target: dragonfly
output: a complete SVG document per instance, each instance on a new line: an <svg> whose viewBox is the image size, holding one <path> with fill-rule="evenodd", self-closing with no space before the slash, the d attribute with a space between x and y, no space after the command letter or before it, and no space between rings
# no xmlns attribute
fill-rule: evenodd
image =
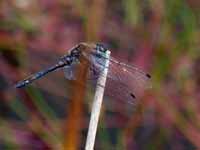
<svg viewBox="0 0 200 150"><path fill-rule="evenodd" d="M127 101L131 104L135 104L136 100L144 93L145 89L151 87L150 80L151 76L134 65L130 65L122 62L112 57L107 58L105 54L109 50L104 44L100 43L79 43L79 44L70 49L68 53L62 57L58 59L57 63L43 70L31 75L23 80L18 82L15 86L17 88L22 88L30 84L36 80L48 74L49 73L59 69L59 68L63 68L65 76L68 80L75 80L74 73L78 65L82 63L80 60L81 57L87 58L85 59L89 61L88 79L96 81L99 76L103 76L103 69L105 69L105 63L106 59L109 59L109 64L106 84L105 89L105 95L113 97L122 101Z"/></svg>

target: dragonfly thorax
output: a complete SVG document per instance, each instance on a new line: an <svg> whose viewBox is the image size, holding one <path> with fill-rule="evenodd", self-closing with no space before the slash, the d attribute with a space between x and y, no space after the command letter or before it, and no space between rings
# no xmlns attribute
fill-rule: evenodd
<svg viewBox="0 0 200 150"><path fill-rule="evenodd" d="M70 52L71 57L79 58L79 57L81 54L81 49L80 51L79 47L77 47Z"/></svg>
<svg viewBox="0 0 200 150"><path fill-rule="evenodd" d="M71 65L74 60L74 58L72 56L68 55L63 57L62 57L60 62L62 62L66 65ZM60 65L61 65L61 64L60 63Z"/></svg>

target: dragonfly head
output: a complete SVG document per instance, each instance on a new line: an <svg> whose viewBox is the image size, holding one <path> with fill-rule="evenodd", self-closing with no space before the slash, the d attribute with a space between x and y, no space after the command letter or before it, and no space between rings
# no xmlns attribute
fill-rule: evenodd
<svg viewBox="0 0 200 150"><path fill-rule="evenodd" d="M106 53L108 50L108 46L106 46L106 45L101 43L97 43L96 45L96 49L97 53Z"/></svg>
<svg viewBox="0 0 200 150"><path fill-rule="evenodd" d="M106 47L106 45L101 43L97 43L95 49L95 53L93 54L96 58L101 59L105 59L106 54L109 50L107 45Z"/></svg>

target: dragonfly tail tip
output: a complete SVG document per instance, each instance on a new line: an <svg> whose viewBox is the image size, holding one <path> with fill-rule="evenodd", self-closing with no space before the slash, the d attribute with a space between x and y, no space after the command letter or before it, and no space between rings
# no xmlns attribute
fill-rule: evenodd
<svg viewBox="0 0 200 150"><path fill-rule="evenodd" d="M16 88L21 88L25 86L24 84L18 83L13 86Z"/></svg>
<svg viewBox="0 0 200 150"><path fill-rule="evenodd" d="M15 88L19 88L21 87L17 84L15 84L14 86Z"/></svg>

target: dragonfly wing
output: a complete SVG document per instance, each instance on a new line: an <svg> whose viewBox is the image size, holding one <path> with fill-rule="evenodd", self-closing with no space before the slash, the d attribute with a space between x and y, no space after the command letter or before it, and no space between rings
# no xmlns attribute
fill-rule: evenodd
<svg viewBox="0 0 200 150"><path fill-rule="evenodd" d="M73 63L69 66L67 66L63 67L64 75L66 79L71 80L76 80L76 74L77 68L85 64L83 64L79 62L75 62L77 63ZM100 71L101 70L97 70L99 69L92 64L94 63L90 63L90 66L88 72L87 79L90 81L96 81L97 77L98 79L98 75Z"/></svg>
<svg viewBox="0 0 200 150"><path fill-rule="evenodd" d="M146 89L150 87L150 76L141 70L134 66L119 62L115 58L109 57L110 61L109 66L107 78L106 87L105 93L106 95L118 100L128 102L132 104L134 104L139 97L141 97ZM104 75L103 72L104 67L105 69L105 61L107 58L103 56L97 55L88 55L87 59L90 61L89 79L95 80L95 82L99 75Z"/></svg>
<svg viewBox="0 0 200 150"><path fill-rule="evenodd" d="M103 70L104 69L105 59L96 57L97 56L90 54L92 55L87 55L86 58L90 63L88 74L88 80L92 81L96 81L99 76Z"/></svg>
<svg viewBox="0 0 200 150"><path fill-rule="evenodd" d="M64 68L63 66L64 75L66 79L71 80L75 80L74 70L75 68L71 66L65 66Z"/></svg>
<svg viewBox="0 0 200 150"><path fill-rule="evenodd" d="M110 90L105 91L108 92L112 89L115 88L116 93L114 93L117 97L119 96L123 96L126 101L126 99L131 102L133 102L134 101L143 95L145 90L150 87L150 83L149 76L146 76L148 75L137 68L129 66L129 67L124 64L120 63L116 63L112 61L110 61L108 73L108 77L109 79L107 83L108 86L106 87ZM123 95L120 94L122 93Z"/></svg>
<svg viewBox="0 0 200 150"><path fill-rule="evenodd" d="M121 101L127 101L130 103L135 103L136 99L137 99L142 96L144 92L147 88L151 87L150 80L150 76L141 70L134 66L125 64L120 62L113 58L110 58L109 68L108 71L106 87L105 94ZM103 69L105 58L101 58L103 59L95 59L94 65L98 68L99 75L103 75L102 69Z"/></svg>
<svg viewBox="0 0 200 150"><path fill-rule="evenodd" d="M132 90L126 85L120 83L115 80L110 79L112 78L107 78L107 80L105 90L105 95L112 98L114 100L118 102L121 102L131 104L133 105L136 104L137 101L134 90L130 91Z"/></svg>
<svg viewBox="0 0 200 150"><path fill-rule="evenodd" d="M67 65L63 67L64 75L66 79L71 80L76 80L76 76L75 72L79 64L80 65L82 64L78 61L74 62L70 65Z"/></svg>

